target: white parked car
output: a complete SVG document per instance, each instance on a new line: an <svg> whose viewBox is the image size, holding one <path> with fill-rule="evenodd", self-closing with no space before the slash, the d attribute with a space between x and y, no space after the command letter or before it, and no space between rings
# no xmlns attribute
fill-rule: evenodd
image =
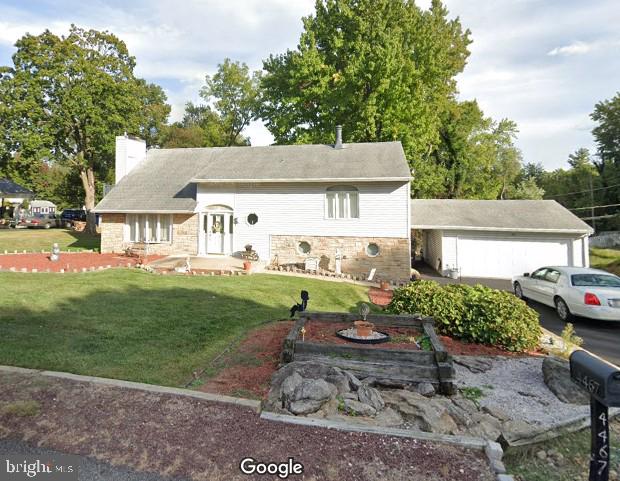
<svg viewBox="0 0 620 481"><path fill-rule="evenodd" d="M531 299L555 308L558 315L562 320L567 321L573 316L579 316L593 319L615 321L620 321L620 277L605 271L596 269L576 267L558 267L553 266L541 268L530 274L526 273L513 279L514 294L518 297L524 299Z"/></svg>

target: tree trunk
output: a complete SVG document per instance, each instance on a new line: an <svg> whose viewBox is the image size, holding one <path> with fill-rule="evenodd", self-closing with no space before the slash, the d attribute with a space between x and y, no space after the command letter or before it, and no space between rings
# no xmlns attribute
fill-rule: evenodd
<svg viewBox="0 0 620 481"><path fill-rule="evenodd" d="M96 234L96 217L94 212L91 211L95 208L96 193L95 178L93 169L91 167L87 167L80 171L80 175L85 193L84 204L87 214L87 222L86 231L90 234Z"/></svg>

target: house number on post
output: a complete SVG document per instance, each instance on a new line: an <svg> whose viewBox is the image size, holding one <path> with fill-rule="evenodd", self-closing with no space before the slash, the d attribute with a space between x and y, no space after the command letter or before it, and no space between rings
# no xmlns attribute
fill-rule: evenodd
<svg viewBox="0 0 620 481"><path fill-rule="evenodd" d="M570 361L571 379L590 394L591 424L591 447L589 481L608 481L610 460L609 430L608 415L608 407L620 406L620 371L614 366L584 351L576 351L571 354Z"/></svg>
<svg viewBox="0 0 620 481"><path fill-rule="evenodd" d="M593 398L591 399L592 447L592 452L590 462L590 481L607 481L609 474L609 436L608 413L608 408L597 400Z"/></svg>

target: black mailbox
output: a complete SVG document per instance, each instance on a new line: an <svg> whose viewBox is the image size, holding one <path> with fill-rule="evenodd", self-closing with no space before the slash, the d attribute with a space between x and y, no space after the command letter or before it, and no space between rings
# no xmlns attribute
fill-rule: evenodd
<svg viewBox="0 0 620 481"><path fill-rule="evenodd" d="M620 407L620 370L613 365L602 360L582 350L577 350L570 355L570 371L572 380L578 384L601 403L609 407Z"/></svg>

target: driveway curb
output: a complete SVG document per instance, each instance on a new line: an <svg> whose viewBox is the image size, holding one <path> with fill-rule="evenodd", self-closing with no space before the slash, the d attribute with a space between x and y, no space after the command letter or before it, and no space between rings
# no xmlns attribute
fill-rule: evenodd
<svg viewBox="0 0 620 481"><path fill-rule="evenodd" d="M260 401L202 392L187 389L170 387L120 380L90 376L79 375L70 373L31 369L0 365L0 372L11 372L21 374L35 374L47 377L64 379L130 389L139 390L163 394L171 394L195 398L213 402L223 403L246 407L251 409L257 413L261 413L261 405Z"/></svg>

